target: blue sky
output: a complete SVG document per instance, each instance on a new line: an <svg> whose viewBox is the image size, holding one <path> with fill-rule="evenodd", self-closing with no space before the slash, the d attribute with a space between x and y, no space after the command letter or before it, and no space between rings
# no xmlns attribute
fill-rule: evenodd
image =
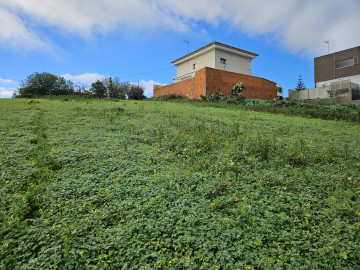
<svg viewBox="0 0 360 270"><path fill-rule="evenodd" d="M11 97L12 93L27 76L35 72L47 72L65 77L76 83L89 85L98 79L110 76L116 76L125 81L138 82L144 85L148 97L152 96L152 84L170 84L176 75L176 68L169 63L187 53L187 45L183 40L190 40L190 52L215 41L223 43L259 54L253 62L253 75L266 78L283 85L286 97L288 89L295 88L300 72L307 87L314 87L313 58L326 54L328 49L325 39L330 41L330 52L342 50L360 45L360 0L252 0L181 0L101 0L0 0L0 98Z"/></svg>

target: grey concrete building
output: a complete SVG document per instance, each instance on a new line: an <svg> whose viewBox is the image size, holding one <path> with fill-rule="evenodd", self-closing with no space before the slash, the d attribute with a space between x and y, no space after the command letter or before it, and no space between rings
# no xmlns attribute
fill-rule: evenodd
<svg viewBox="0 0 360 270"><path fill-rule="evenodd" d="M314 71L315 87L320 87L328 85L333 82L340 82L343 80L349 80L353 83L360 84L360 67L359 63L360 53L360 46L357 47L341 51L318 57L314 59Z"/></svg>
<svg viewBox="0 0 360 270"><path fill-rule="evenodd" d="M289 90L289 99L292 100L296 99L299 100L309 100L317 102L329 103L352 104L360 105L360 66L359 62L360 54L360 46L357 47L341 51L318 57L314 59L314 70L315 88L299 91Z"/></svg>

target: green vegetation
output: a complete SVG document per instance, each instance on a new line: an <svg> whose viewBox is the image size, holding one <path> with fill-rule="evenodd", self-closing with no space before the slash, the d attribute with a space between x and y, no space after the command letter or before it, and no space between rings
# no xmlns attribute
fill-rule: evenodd
<svg viewBox="0 0 360 270"><path fill-rule="evenodd" d="M329 121L256 112L244 109L257 106L239 106L207 102L117 101L82 99L44 100L12 99L0 101L0 240L0 269L359 269L360 263L360 163L359 124L349 121Z"/></svg>
<svg viewBox="0 0 360 270"><path fill-rule="evenodd" d="M299 76L299 77L296 88L294 89L298 91L304 90L308 89L307 88L304 83L302 77L300 73Z"/></svg>
<svg viewBox="0 0 360 270"><path fill-rule="evenodd" d="M245 100L243 104L242 109L251 110L261 112L267 112L271 113L280 114L292 116L301 116L311 118L318 118L328 120L343 120L356 122L360 122L360 106L349 105L331 104L324 104L311 102L301 101L292 101L290 102L286 100L275 100L268 102L261 100Z"/></svg>
<svg viewBox="0 0 360 270"><path fill-rule="evenodd" d="M97 81L91 84L91 88L89 89L90 91L94 96L99 98L107 96L106 95L106 88L103 83L99 80L97 80Z"/></svg>
<svg viewBox="0 0 360 270"><path fill-rule="evenodd" d="M74 85L71 81L67 80L60 76L56 76L52 74L45 72L40 73L36 72L27 77L26 81L23 81L18 91L14 96L17 97L22 97L24 98L37 96L54 95L56 96L61 95L69 95L74 94Z"/></svg>
<svg viewBox="0 0 360 270"><path fill-rule="evenodd" d="M232 109L239 110L248 110L260 112L266 112L276 114L281 114L291 116L301 116L311 118L318 118L328 120L343 120L356 122L360 122L360 106L351 105L329 104L324 104L306 101L289 101L284 99L267 101L262 100L241 98L243 99L238 99L238 101ZM211 106L221 108L232 108L228 106L228 98L216 93L211 96L203 96L202 101L206 101L208 102L188 101L174 101L177 102L189 102L198 103L197 106Z"/></svg>
<svg viewBox="0 0 360 270"><path fill-rule="evenodd" d="M215 94L209 95L200 95L202 101L211 102L225 102L228 104L244 104L246 99L242 94L243 91L246 90L246 86L243 85L242 82L237 82L233 87L228 93L228 96L224 96L221 92L220 88L218 92L213 93Z"/></svg>
<svg viewBox="0 0 360 270"><path fill-rule="evenodd" d="M83 98L105 98L107 95L107 88L109 84L109 78L105 77L102 81L98 80L91 84L91 88L89 88L84 85L75 85L71 80L67 80L63 77L54 75L46 72L39 73L35 72L27 77L27 79L22 82L20 87L13 95L14 98L53 98L54 95L56 100L58 96L66 96L72 99L80 96ZM122 99L127 99L141 100L147 98L144 95L144 88L140 83L136 84L124 81L122 83L118 77L114 77L112 80L111 92L112 94L111 98Z"/></svg>

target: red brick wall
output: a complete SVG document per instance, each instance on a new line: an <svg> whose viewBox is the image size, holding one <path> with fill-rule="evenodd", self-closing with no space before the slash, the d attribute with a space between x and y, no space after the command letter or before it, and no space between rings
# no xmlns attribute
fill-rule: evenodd
<svg viewBox="0 0 360 270"><path fill-rule="evenodd" d="M275 83L263 78L240 74L232 72L214 69L212 68L206 67L196 72L195 77L159 88L154 89L154 97L159 97L171 94L179 95L189 99L199 99L201 95L209 94L210 95L218 91L227 96L229 92L236 83L241 82L247 87L243 94L245 97L253 99L262 99L269 100L277 97L277 88Z"/></svg>
<svg viewBox="0 0 360 270"><path fill-rule="evenodd" d="M236 83L241 82L246 86L246 90L243 93L244 96L251 99L260 99L269 100L277 97L277 90L276 83L263 78L247 75L232 72L210 68L206 67L207 91L208 96L217 92L221 92L226 97L230 91Z"/></svg>
<svg viewBox="0 0 360 270"><path fill-rule="evenodd" d="M205 79L206 71L205 69L201 69L195 73L195 77L191 78L181 81L165 86L155 89L154 90L154 97L159 97L171 94L175 94L189 99L199 99L201 95L206 95L206 83Z"/></svg>

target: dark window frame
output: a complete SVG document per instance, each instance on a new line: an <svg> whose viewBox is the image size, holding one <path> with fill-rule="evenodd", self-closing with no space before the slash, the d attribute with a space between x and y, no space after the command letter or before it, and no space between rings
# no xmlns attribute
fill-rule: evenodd
<svg viewBox="0 0 360 270"><path fill-rule="evenodd" d="M355 59L353 56L352 58L344 59L345 60L340 60L335 62L335 69L338 69L350 67L355 65ZM352 62L352 63L349 62L353 61Z"/></svg>
<svg viewBox="0 0 360 270"><path fill-rule="evenodd" d="M224 58L220 58L220 63L222 64L226 64L226 59Z"/></svg>

